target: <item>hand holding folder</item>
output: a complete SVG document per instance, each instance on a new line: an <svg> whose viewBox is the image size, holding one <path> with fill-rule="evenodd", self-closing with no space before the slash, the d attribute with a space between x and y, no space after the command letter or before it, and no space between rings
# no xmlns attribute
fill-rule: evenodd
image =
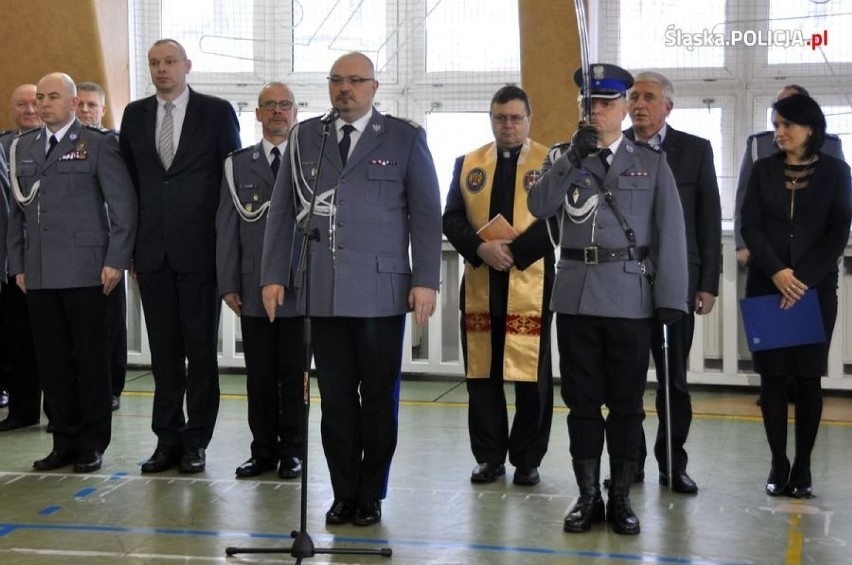
<svg viewBox="0 0 852 565"><path fill-rule="evenodd" d="M815 290L808 290L800 300L788 310L780 308L781 298L780 294L774 294L741 299L740 304L749 350L752 352L825 342L826 338L817 294Z"/></svg>

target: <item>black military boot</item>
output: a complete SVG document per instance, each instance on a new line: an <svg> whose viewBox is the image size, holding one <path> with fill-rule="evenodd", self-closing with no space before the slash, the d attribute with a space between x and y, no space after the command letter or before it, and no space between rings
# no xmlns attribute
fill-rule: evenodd
<svg viewBox="0 0 852 565"><path fill-rule="evenodd" d="M640 524L639 520L632 510L629 499L630 487L633 481L637 463L624 460L611 460L611 485L606 507L606 520L612 524L613 531L619 534L635 535L640 533Z"/></svg>
<svg viewBox="0 0 852 565"><path fill-rule="evenodd" d="M605 518L605 511L599 483L600 477L600 459L595 459L573 460L573 467L580 493L577 501L565 518L563 528L565 532L577 533L589 531L593 523L602 523Z"/></svg>

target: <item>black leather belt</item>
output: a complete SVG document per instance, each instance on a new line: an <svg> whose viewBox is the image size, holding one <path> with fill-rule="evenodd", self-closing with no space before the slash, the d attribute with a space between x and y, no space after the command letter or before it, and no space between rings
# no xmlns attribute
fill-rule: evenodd
<svg viewBox="0 0 852 565"><path fill-rule="evenodd" d="M586 264L595 264L609 262L635 260L640 261L644 259L648 256L648 247L640 247L632 248L628 247L613 249L593 246L582 248L561 248L561 259L582 261Z"/></svg>

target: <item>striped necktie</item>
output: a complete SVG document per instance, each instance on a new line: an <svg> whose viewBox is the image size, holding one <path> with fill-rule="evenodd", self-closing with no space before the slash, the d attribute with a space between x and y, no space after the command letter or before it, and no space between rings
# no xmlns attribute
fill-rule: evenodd
<svg viewBox="0 0 852 565"><path fill-rule="evenodd" d="M158 153L165 169L169 170L174 158L174 124L173 111L175 106L171 101L164 104L165 112L162 123L158 143Z"/></svg>

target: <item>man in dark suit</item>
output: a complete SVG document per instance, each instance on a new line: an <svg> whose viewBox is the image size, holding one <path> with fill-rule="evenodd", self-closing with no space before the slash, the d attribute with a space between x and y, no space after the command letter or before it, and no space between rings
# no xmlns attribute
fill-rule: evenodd
<svg viewBox="0 0 852 565"><path fill-rule="evenodd" d="M8 416L0 422L0 432L9 431L34 425L39 423L41 410L41 394L26 297L14 282L3 284L0 290L0 317L4 335L0 344L0 363L8 373L6 385L0 387L8 391ZM36 84L22 84L15 88L10 99L11 116L16 128L0 135L0 143L7 165L9 161L9 151L12 141L18 134L43 126L37 112ZM8 275L5 262L2 266L2 276ZM11 195L7 192L7 201L11 202Z"/></svg>
<svg viewBox="0 0 852 565"><path fill-rule="evenodd" d="M160 472L179 464L181 472L194 473L206 469L206 448L213 434L219 403L217 356L218 324L221 300L216 283L215 248L215 219L224 158L240 146L238 120L228 101L197 93L186 85L191 64L182 45L171 39L156 40L148 52L149 68L157 94L127 105L121 124L120 145L138 194L140 215L134 262L149 339L155 386L152 428L158 439L155 453L142 466L142 472Z"/></svg>
<svg viewBox="0 0 852 565"><path fill-rule="evenodd" d="M137 208L129 175L121 157L116 137L82 125L73 114L77 104L75 84L67 74L51 73L38 82L38 112L45 126L16 137L9 151L12 160L10 180L15 201L9 231L9 271L27 298L40 376L54 429L52 452L46 457L34 462L33 467L40 471L57 469L73 463L74 472L91 472L102 468L102 454L111 440L110 380L105 347L107 297L122 279L122 270L129 267L137 223Z"/></svg>
<svg viewBox="0 0 852 565"><path fill-rule="evenodd" d="M711 144L708 140L676 130L665 122L674 104L674 87L666 77L656 72L638 73L628 96L628 108L633 127L625 132L626 137L644 142L663 150L676 182L685 220L689 277L688 296L690 314L668 326L668 372L671 414L672 474L672 490L681 493L695 493L699 488L686 472L688 458L684 447L692 419L691 401L687 385L687 364L694 332L695 314L706 315L712 310L717 295L721 265L721 214L720 199ZM661 321L655 318L652 342L657 378L656 406L659 419L654 451L659 467L659 483L669 485L666 439L665 380ZM646 448L643 434L637 471L642 478Z"/></svg>
<svg viewBox="0 0 852 565"><path fill-rule="evenodd" d="M216 223L218 284L223 300L240 319L247 376L248 421L252 434L251 457L236 469L237 478L252 477L278 468L279 478L296 478L302 474L303 424L304 417L303 386L304 364L303 318L297 315L295 293L288 294L285 304L277 308L274 322L270 324L264 312L260 286L260 263L266 218L274 184L287 144L287 136L297 117L298 109L292 91L281 82L270 82L260 90L255 118L262 124L263 138L259 143L235 152L226 159Z"/></svg>
<svg viewBox="0 0 852 565"><path fill-rule="evenodd" d="M263 303L271 321L285 297L285 288L292 292L300 280L295 262L293 246L297 222L319 237L310 247L310 314L313 319L312 341L322 402L322 439L335 499L326 516L326 524L353 523L364 526L379 523L389 470L397 439L396 409L406 312L413 310L416 323L423 325L434 311L440 278L441 212L437 178L424 130L411 122L380 114L372 105L378 85L371 60L358 52L343 55L334 63L329 76L329 95L339 119L311 119L294 127L276 184L266 228L262 265ZM320 152L326 127L336 132L337 146L332 142L320 162ZM309 222L302 219L314 193L318 195L317 213ZM321 161L323 175L315 179Z"/></svg>
<svg viewBox="0 0 852 565"><path fill-rule="evenodd" d="M120 397L124 389L127 367L126 284L123 276L122 281L118 284L113 292L109 294L107 315L108 321L108 338L107 345L109 352L112 393L111 406L113 410L118 410L120 406ZM95 82L82 82L77 84L78 102L77 118L84 124L97 128L103 128L102 121L106 112L106 96L102 87ZM104 130L109 133L117 136L118 132L111 130Z"/></svg>

